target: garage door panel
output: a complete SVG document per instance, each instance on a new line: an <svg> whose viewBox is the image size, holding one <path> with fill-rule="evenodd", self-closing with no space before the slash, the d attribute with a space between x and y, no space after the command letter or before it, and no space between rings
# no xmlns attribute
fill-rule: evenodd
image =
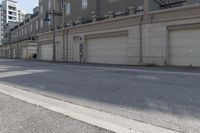
<svg viewBox="0 0 200 133"><path fill-rule="evenodd" d="M195 39L196 38L190 39L184 38L184 42L182 42L182 38L181 38L178 40L170 42L174 44L174 45L170 47L181 47L190 45L191 46L192 45L198 47L199 45L199 40ZM175 39L174 38L174 40L175 40Z"/></svg>
<svg viewBox="0 0 200 133"><path fill-rule="evenodd" d="M171 54L179 55L180 54L184 54L182 53L186 54L190 54L194 55L192 54L196 55L195 54L199 55L199 51L197 47L196 49L194 48L188 48L178 47L172 47L177 50L176 51L174 50L175 51L172 50Z"/></svg>
<svg viewBox="0 0 200 133"><path fill-rule="evenodd" d="M198 30L200 29L189 29L187 30L178 30L174 32L171 33L173 39L174 38L183 38L181 37L188 38L196 38L200 37L199 32ZM186 31L188 32L183 32Z"/></svg>
<svg viewBox="0 0 200 133"><path fill-rule="evenodd" d="M96 38L88 39L87 42L87 62L94 63L98 63L115 64L128 64L128 37L126 36L114 36L112 37Z"/></svg>
<svg viewBox="0 0 200 133"><path fill-rule="evenodd" d="M27 51L26 53L27 49L26 48L22 48L22 58L25 59L26 59L26 57Z"/></svg>
<svg viewBox="0 0 200 133"><path fill-rule="evenodd" d="M174 60L172 60L172 63L175 63L181 65L185 65L186 64L194 66L199 66L199 57L193 57L193 61L192 64L188 64L189 60L191 60L191 57L183 58L177 57L179 58L174 58Z"/></svg>
<svg viewBox="0 0 200 133"><path fill-rule="evenodd" d="M53 54L53 49L52 45L41 45L41 60L52 60Z"/></svg>
<svg viewBox="0 0 200 133"><path fill-rule="evenodd" d="M116 58L110 59L112 58L98 57L100 56L96 57L89 57L90 62L88 63L101 63L105 64L103 63L108 64L127 64L127 61L123 59L125 58ZM118 63L119 62L121 63Z"/></svg>
<svg viewBox="0 0 200 133"><path fill-rule="evenodd" d="M187 65L200 66L200 29L191 29L189 30L184 30L170 31L169 40L169 48L170 54L169 52L170 60L170 64L173 65Z"/></svg>
<svg viewBox="0 0 200 133"><path fill-rule="evenodd" d="M91 52L88 52L88 56L127 56L127 53L123 52L125 51L123 50L116 52L110 52L110 50L100 50L96 52L91 50Z"/></svg>

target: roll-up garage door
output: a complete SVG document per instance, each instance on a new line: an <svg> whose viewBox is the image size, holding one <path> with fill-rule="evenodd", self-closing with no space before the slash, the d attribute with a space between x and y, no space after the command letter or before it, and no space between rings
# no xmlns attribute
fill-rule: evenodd
<svg viewBox="0 0 200 133"><path fill-rule="evenodd" d="M52 60L53 54L53 49L52 45L41 45L41 60Z"/></svg>
<svg viewBox="0 0 200 133"><path fill-rule="evenodd" d="M122 35L124 36L115 36L103 37L99 37L87 39L87 62L90 63L97 63L114 64L128 64L128 36L126 35Z"/></svg>
<svg viewBox="0 0 200 133"><path fill-rule="evenodd" d="M26 48L22 48L22 58L25 59L26 59L27 53L27 49Z"/></svg>
<svg viewBox="0 0 200 133"><path fill-rule="evenodd" d="M193 66L200 66L200 29L189 29L185 30L178 30L170 31L169 34L169 61L170 65L174 65Z"/></svg>

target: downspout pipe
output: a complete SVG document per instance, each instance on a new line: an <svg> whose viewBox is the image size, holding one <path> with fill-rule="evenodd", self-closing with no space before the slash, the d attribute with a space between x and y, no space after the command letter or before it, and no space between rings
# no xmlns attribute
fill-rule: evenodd
<svg viewBox="0 0 200 133"><path fill-rule="evenodd" d="M66 53L67 51L66 56L66 60L69 61L69 53L68 55L69 51L69 32L67 28L66 33Z"/></svg>
<svg viewBox="0 0 200 133"><path fill-rule="evenodd" d="M143 63L143 31L142 33L143 25L143 18L141 15L139 25L139 35L140 49L140 65L144 64Z"/></svg>
<svg viewBox="0 0 200 133"><path fill-rule="evenodd" d="M64 29L63 32L63 59L64 61L68 61L68 29Z"/></svg>

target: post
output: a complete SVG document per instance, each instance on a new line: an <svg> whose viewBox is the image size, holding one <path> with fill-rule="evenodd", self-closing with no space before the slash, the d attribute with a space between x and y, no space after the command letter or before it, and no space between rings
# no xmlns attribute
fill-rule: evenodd
<svg viewBox="0 0 200 133"><path fill-rule="evenodd" d="M149 0L144 0L144 20L148 20L148 16L149 8Z"/></svg>
<svg viewBox="0 0 200 133"><path fill-rule="evenodd" d="M143 27L143 17L140 17L140 21L139 24L140 22L139 27L139 36L140 42L139 40L140 44L140 63L142 66L143 62L143 31L142 33Z"/></svg>
<svg viewBox="0 0 200 133"><path fill-rule="evenodd" d="M55 28L56 30L55 19L55 9L53 9L53 60L55 63L56 59L56 39L55 36L56 38L56 33Z"/></svg>
<svg viewBox="0 0 200 133"><path fill-rule="evenodd" d="M12 49L11 36L11 31L9 29L8 42L10 46L9 50L10 48L9 54L11 55L9 57L11 60L12 56Z"/></svg>

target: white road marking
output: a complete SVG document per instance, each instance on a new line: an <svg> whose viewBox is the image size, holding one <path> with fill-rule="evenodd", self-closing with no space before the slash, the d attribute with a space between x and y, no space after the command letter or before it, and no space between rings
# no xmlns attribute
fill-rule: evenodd
<svg viewBox="0 0 200 133"><path fill-rule="evenodd" d="M13 97L27 102L33 104L37 105L42 107L62 114L70 117L87 123L93 125L118 133L179 133L174 131L159 127L144 123L125 118L120 116L107 113L88 108L70 103L55 99L47 97L41 95L26 91L10 86L2 84L0 84L0 93L2 93Z"/></svg>
<svg viewBox="0 0 200 133"><path fill-rule="evenodd" d="M158 80L158 77L154 76L142 75L137 75L136 78L137 79L151 80Z"/></svg>
<svg viewBox="0 0 200 133"><path fill-rule="evenodd" d="M0 74L0 78L4 78L9 77L18 76L31 74L38 73L47 72L50 70L23 70L19 71L15 71L5 72L0 72L1 76Z"/></svg>
<svg viewBox="0 0 200 133"><path fill-rule="evenodd" d="M64 64L55 64L51 63L51 65L56 66L65 66L73 68L81 68L92 69L107 70L119 71L130 72L138 72L143 73L158 74L170 74L168 75L172 74L179 75L196 76L200 76L200 72L194 73L196 72L187 72L175 71L159 70L151 70L135 68L131 69L133 68L115 68L117 67L113 68L109 67L91 66L78 65L68 64L70 65ZM46 65L50 63L47 62L37 62L37 63Z"/></svg>

